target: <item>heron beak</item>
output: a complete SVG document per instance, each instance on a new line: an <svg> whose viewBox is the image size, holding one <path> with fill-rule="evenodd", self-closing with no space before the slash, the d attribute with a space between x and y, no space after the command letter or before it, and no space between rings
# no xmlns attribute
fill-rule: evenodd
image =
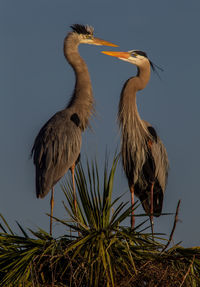
<svg viewBox="0 0 200 287"><path fill-rule="evenodd" d="M102 51L101 53L111 56L124 59L128 59L130 57L130 53L128 52L121 52L115 51L117 52L111 51Z"/></svg>
<svg viewBox="0 0 200 287"><path fill-rule="evenodd" d="M118 47L118 45L116 45L110 42L103 40L99 38L95 38L97 37L93 38L93 44L96 45L102 45L107 46Z"/></svg>

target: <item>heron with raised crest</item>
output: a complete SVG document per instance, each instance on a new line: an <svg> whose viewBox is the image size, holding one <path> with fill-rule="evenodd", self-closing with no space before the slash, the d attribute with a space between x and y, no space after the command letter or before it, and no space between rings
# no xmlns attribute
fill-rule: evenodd
<svg viewBox="0 0 200 287"><path fill-rule="evenodd" d="M85 26L77 24L73 24L71 33L69 32L64 41L64 54L68 62L72 67L75 73L76 81L74 91L67 106L62 110L53 115L41 129L38 134L33 144L32 153L36 171L36 195L38 198L42 198L46 196L51 189L52 191L50 205L51 205L50 228L50 234L52 234L52 221L54 201L54 186L64 175L71 168L73 187L73 194L75 211L77 207L75 188L74 172L75 166L80 154L82 138L81 136L83 131L87 128L90 118L94 110L94 102L90 77L86 63L80 55L78 49L79 44L103 45L117 47L116 45L101 39L94 37L94 29L90 26Z"/></svg>

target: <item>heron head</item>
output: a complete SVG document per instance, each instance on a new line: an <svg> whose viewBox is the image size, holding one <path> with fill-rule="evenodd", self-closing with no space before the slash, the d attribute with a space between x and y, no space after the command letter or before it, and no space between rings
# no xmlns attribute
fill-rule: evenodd
<svg viewBox="0 0 200 287"><path fill-rule="evenodd" d="M157 70L163 71L163 69L154 63L150 60L145 52L138 50L131 50L127 52L108 51L103 51L101 52L107 55L119 58L121 60L126 61L135 65L139 68L145 67L147 63L149 63L153 71L159 76L159 74Z"/></svg>
<svg viewBox="0 0 200 287"><path fill-rule="evenodd" d="M110 46L117 47L119 46L112 43L99 38L94 37L94 28L91 26L86 25L86 26L78 24L73 24L75 25L71 26L73 33L75 33L79 40L79 43L95 45L101 46L100 45Z"/></svg>
<svg viewBox="0 0 200 287"><path fill-rule="evenodd" d="M107 55L119 58L121 60L126 61L135 65L138 67L141 67L148 62L149 63L151 63L147 56L148 55L144 52L139 50L133 50L126 52L121 52L107 51L103 51L101 52Z"/></svg>

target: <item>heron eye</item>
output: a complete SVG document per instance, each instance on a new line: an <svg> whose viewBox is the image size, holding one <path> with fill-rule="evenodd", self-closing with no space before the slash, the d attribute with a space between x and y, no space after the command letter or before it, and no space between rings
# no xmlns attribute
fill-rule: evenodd
<svg viewBox="0 0 200 287"><path fill-rule="evenodd" d="M94 37L91 35L86 35L87 40L88 39L92 39Z"/></svg>
<svg viewBox="0 0 200 287"><path fill-rule="evenodd" d="M135 58L136 58L137 54L134 52L135 53L131 53L131 56Z"/></svg>

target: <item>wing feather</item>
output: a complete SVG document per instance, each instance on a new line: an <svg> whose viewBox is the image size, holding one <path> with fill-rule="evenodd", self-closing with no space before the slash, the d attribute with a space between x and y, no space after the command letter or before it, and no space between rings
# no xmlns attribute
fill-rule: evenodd
<svg viewBox="0 0 200 287"><path fill-rule="evenodd" d="M146 157L146 160L142 168L142 172L135 186L135 194L139 197L145 211L148 215L150 212L150 192L153 181L154 183L154 202L153 206L154 210L154 215L159 216L162 211L163 197L166 187L168 174L169 164L166 150L162 142L158 136L154 128L144 121L149 132L152 138L148 142L148 153Z"/></svg>
<svg viewBox="0 0 200 287"><path fill-rule="evenodd" d="M151 151L155 164L155 176L158 180L163 192L165 191L167 181L169 165L167 153L163 143L162 142L158 136L157 142L153 142L151 149Z"/></svg>
<svg viewBox="0 0 200 287"><path fill-rule="evenodd" d="M65 115L61 111L53 116L42 128L38 134L35 140L32 150L34 161L36 168L36 192L38 197L44 197L49 191L56 183L67 171L73 164L77 159L80 153L81 143L81 131L79 127L74 123Z"/></svg>

